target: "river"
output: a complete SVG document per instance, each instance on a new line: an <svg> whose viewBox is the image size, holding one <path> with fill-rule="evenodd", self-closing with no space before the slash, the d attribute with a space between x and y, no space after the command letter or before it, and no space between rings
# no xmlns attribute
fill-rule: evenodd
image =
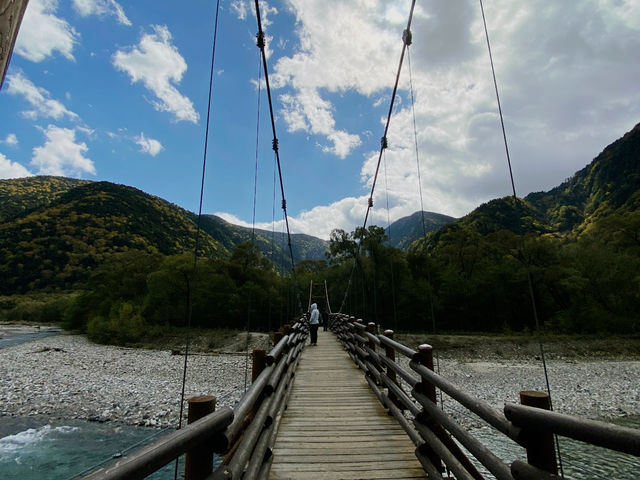
<svg viewBox="0 0 640 480"><path fill-rule="evenodd" d="M77 420L64 420L49 422L45 418L27 417L1 417L0 422L0 477L4 479L38 480L70 480L100 465L158 438L170 431L143 427L135 427L111 423L100 423ZM640 479L640 458L613 452L561 438L561 451L566 479L583 480L602 479L635 480ZM501 458L509 462L518 459L525 460L524 450L487 427L472 429L474 436L490 448ZM156 480L168 480L173 478L174 468L172 463L149 478ZM622 425L636 428L640 427L640 418L628 418L615 422Z"/></svg>

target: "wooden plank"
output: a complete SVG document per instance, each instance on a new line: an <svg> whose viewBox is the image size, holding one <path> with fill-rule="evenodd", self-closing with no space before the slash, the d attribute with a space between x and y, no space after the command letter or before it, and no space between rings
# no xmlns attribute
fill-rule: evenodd
<svg viewBox="0 0 640 480"><path fill-rule="evenodd" d="M313 471L309 472L305 471L284 471L272 466L270 480L333 480L337 479L344 480L389 480L422 479L426 478L423 469L415 469L387 470L349 471L342 471L338 472L332 471Z"/></svg>
<svg viewBox="0 0 640 480"><path fill-rule="evenodd" d="M367 445L336 446L330 447L327 445L322 445L309 448L307 444L303 444L296 446L290 448L281 447L273 451L277 454L290 457L297 462L296 457L303 456L315 456L319 455L326 456L336 456L340 455L359 456L365 447L368 454L384 454L393 449L394 455L398 453L403 455L408 454L410 458L414 458L414 449L407 446L399 444Z"/></svg>
<svg viewBox="0 0 640 480"><path fill-rule="evenodd" d="M405 466L405 462L401 461L390 461L388 462L382 462L373 464L369 463L349 462L332 464L328 464L325 471L331 472L360 471L369 471L375 468L382 470L402 470ZM317 470L317 465L311 464L300 464L296 465L288 465L287 468L289 472L313 472ZM281 467L276 467L277 469Z"/></svg>
<svg viewBox="0 0 640 480"><path fill-rule="evenodd" d="M291 396L279 427L278 437L273 449L274 459L270 475L271 480L292 479L308 480L405 479L427 478L414 453L415 446L394 418L389 416L370 389L361 371L353 364L332 333L319 332L318 346L306 346L294 378Z"/></svg>

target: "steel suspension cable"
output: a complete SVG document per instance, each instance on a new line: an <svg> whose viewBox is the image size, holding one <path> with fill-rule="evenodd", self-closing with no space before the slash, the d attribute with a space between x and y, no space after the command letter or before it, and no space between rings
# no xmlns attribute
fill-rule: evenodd
<svg viewBox="0 0 640 480"><path fill-rule="evenodd" d="M290 255L292 276L300 314L302 314L302 303L300 297L295 270L295 262L293 252L290 229L287 211L287 206L284 188L279 151L278 139L276 133L275 118L273 110L273 105L268 74L268 70L265 49L265 36L263 31L260 11L259 0L255 0L255 6L258 28L257 41L257 45L260 50L261 54L265 79L273 137L272 146L276 156L282 201L282 208L284 215L287 233L288 247Z"/></svg>
<svg viewBox="0 0 640 480"><path fill-rule="evenodd" d="M396 303L395 288L394 271L393 256L391 256L390 261L391 285L392 300L393 314L393 325L395 331L397 328L397 312ZM387 165L386 152L384 158L384 167L385 187L386 199L387 221L387 229L389 240L390 242L392 237L391 235L390 212L389 205L388 182L387 169Z"/></svg>
<svg viewBox="0 0 640 480"><path fill-rule="evenodd" d="M417 129L415 110L415 100L412 76L411 59L410 48L407 48L407 53L409 77L412 116L413 124L414 144L418 178L418 185L423 234L423 238L426 238L427 233L426 228L425 215L423 199L423 190L422 186L419 153ZM437 332L434 304L434 299L431 270L429 263L428 253L425 248L425 254L427 255L425 264L427 276L429 302L432 324L432 332L434 336ZM435 348L436 372L440 374L439 350ZM441 408L444 406L442 391L438 389ZM411 38L409 38L409 46L411 43Z"/></svg>
<svg viewBox="0 0 640 480"><path fill-rule="evenodd" d="M251 244L255 248L255 232L256 214L257 194L258 170L260 127L261 97L262 64L259 58L258 94L257 99L256 131L255 152L254 175L253 208ZM245 350L246 351L245 358L244 385L244 392L246 393L248 381L250 330L251 309L252 301L252 292L250 289L249 294L249 300L247 306L247 320L246 327Z"/></svg>
<svg viewBox="0 0 640 480"><path fill-rule="evenodd" d="M520 251L521 259L525 267L529 293L532 305L532 313L534 318L543 368L547 392L549 398L550 410L553 410L552 398L544 349L541 336L539 319L536 304L536 298L533 286L530 264L524 252L524 234L520 239ZM509 170L514 204L514 208L517 204L518 200L516 192L512 168L502 110L492 54L484 9L483 0L479 0L491 68L493 80L499 114L505 149ZM559 441L557 435L554 435L561 477L564 479L563 465Z"/></svg>
<svg viewBox="0 0 640 480"><path fill-rule="evenodd" d="M482 0L479 0L483 22L486 40L490 62L492 73L494 88L498 107L503 138L506 155L510 176L511 185L512 187L513 197L516 198L516 192L509 150L501 105L495 70L489 37L485 14Z"/></svg>
<svg viewBox="0 0 640 480"><path fill-rule="evenodd" d="M212 98L213 82L217 36L220 0L217 0L216 5L213 36L211 53L210 72L206 121L203 154L202 169L200 191L198 217L194 245L194 256L192 272L193 280L195 283L199 251L199 246L201 226L203 201L207 159ZM187 323L182 381L179 412L178 429L182 429L182 421L184 410L184 401L188 363L188 358L190 343L190 332L192 317L192 299L190 294L191 290L188 276L187 278L187 300L188 304ZM174 473L174 480L177 479L178 471L178 459L176 459Z"/></svg>
<svg viewBox="0 0 640 480"><path fill-rule="evenodd" d="M371 190L368 200L368 204L365 215L362 229L365 230L370 212L373 207L373 198L382 157L384 150L388 147L387 135L391 119L404 58L407 47L407 37L410 36L410 29L412 21L416 0L412 0L406 29L403 34L403 45L400 57L390 103L380 148ZM354 260L354 266L351 271L350 278L341 307L339 311L341 313L345 303L352 283L352 279L355 271L355 258ZM359 255L361 248L361 242L358 242L356 256Z"/></svg>

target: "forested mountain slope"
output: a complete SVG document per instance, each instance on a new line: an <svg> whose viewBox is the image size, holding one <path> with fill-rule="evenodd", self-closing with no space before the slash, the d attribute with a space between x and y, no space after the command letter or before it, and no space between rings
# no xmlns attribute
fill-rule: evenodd
<svg viewBox="0 0 640 480"><path fill-rule="evenodd" d="M397 248L404 249L408 247L412 242L424 236L424 231L427 233L435 231L444 226L456 220L455 218L446 215L424 211L424 229L423 231L423 217L422 212L418 211L410 215L402 218L394 222L386 229L386 233L389 239L389 244Z"/></svg>
<svg viewBox="0 0 640 480"><path fill-rule="evenodd" d="M87 278L88 274L109 255L134 250L165 255L193 252L197 220L197 215L159 198L132 187L105 182L94 182L57 177L28 177L0 182L0 293L6 294L46 289L69 289ZM228 258L238 245L254 238L250 229L233 225L217 217L204 215L202 221L199 244L200 255L211 258ZM287 272L291 264L286 240L281 233L256 230L255 243L280 271ZM295 260L310 259L324 259L327 242L307 235L292 235L292 241Z"/></svg>
<svg viewBox="0 0 640 480"><path fill-rule="evenodd" d="M512 196L496 199L483 204L467 215L428 235L427 243L431 249L436 248L454 232L466 232L484 236L505 230L517 234L553 234L565 237L575 238L608 217L626 214L637 211L640 204L640 123L629 132L604 149L589 165L577 172L569 179L548 192L535 192L515 201ZM422 245L425 241L418 241L412 248Z"/></svg>

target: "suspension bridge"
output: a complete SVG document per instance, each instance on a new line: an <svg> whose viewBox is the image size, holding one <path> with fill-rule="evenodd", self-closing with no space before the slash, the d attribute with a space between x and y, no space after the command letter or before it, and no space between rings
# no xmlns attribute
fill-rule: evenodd
<svg viewBox="0 0 640 480"><path fill-rule="evenodd" d="M247 479L395 479L440 478L518 480L564 478L553 438L560 436L608 449L640 457L640 432L634 429L549 411L549 396L544 392L520 391L521 404L507 404L500 411L434 371L433 348L425 344L415 350L395 341L391 330L343 314L333 313L329 316L330 331L320 331L317 347L307 344L308 322L306 316L283 328L274 336L277 341L270 351L254 350L253 355L253 382L236 406L211 412L163 438L87 475L84 480L142 479L186 453L186 480ZM438 402L438 394L480 419L510 442L521 447L522 459L509 462L502 459L456 421ZM195 409L199 409L200 397L189 403Z"/></svg>
<svg viewBox="0 0 640 480"><path fill-rule="evenodd" d="M394 340L392 330L343 314L348 288L339 312L329 314L330 332L321 332L317 347L307 345L308 323L299 298L300 317L276 333L271 351L253 351L252 383L235 407L215 410L212 396L190 399L189 424L160 439L83 477L87 480L142 479L186 454L185 476L188 480L245 479L379 479L452 478L470 480L494 478L501 480L559 479L564 477L556 438L560 436L608 449L640 457L640 434L637 430L552 412L548 392L520 391L521 404L507 404L500 411L439 374L434 367L434 350L426 343L415 350ZM510 442L522 447L522 460L504 461L452 418L437 402L442 396L481 419ZM2 30L6 34L0 57L3 78L27 1L3 1ZM277 162L287 234L289 227L268 73L259 1L254 1L258 26L257 44L260 49L273 133L272 145ZM404 56L412 42L411 23L415 0L404 33L402 51L363 227L367 225L383 153L387 146L387 135ZM516 195L495 74L494 82L514 198ZM326 285L321 293L310 284L309 304L320 298L331 311ZM206 163L209 114L205 139L199 220L202 215L202 193ZM211 68L213 79L218 7ZM295 283L295 268L290 237L288 243ZM482 10L489 55L493 65L485 18ZM197 267L197 236L193 267ZM534 317L535 298L531 290Z"/></svg>

